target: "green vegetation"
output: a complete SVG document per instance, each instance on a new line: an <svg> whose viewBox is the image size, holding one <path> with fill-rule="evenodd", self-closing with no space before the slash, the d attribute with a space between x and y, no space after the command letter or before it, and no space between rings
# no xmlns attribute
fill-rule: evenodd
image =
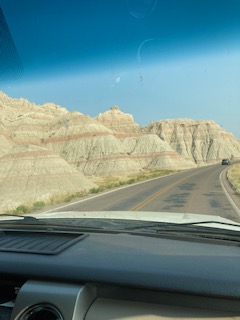
<svg viewBox="0 0 240 320"><path fill-rule="evenodd" d="M17 215L25 214L31 212L31 208L27 207L29 206L23 205L18 206L13 212L13 213Z"/></svg>
<svg viewBox="0 0 240 320"><path fill-rule="evenodd" d="M240 164L235 164L231 166L230 166L229 170L228 168L227 176L229 180L233 186L237 194L240 195Z"/></svg>
<svg viewBox="0 0 240 320"><path fill-rule="evenodd" d="M74 193L70 193L62 195L55 195L46 203L42 201L37 201L29 205L22 204L13 210L8 210L4 213L20 215L30 213L39 210L43 209L46 205L56 205L64 202L67 203L77 199L85 197L91 194L96 194L108 190L131 184L166 175L176 172L171 170L157 170L153 171L146 171L128 176L122 177L117 177L113 176L103 177L96 178L94 182L99 186L89 190L79 191Z"/></svg>
<svg viewBox="0 0 240 320"><path fill-rule="evenodd" d="M85 190L81 191L80 191L73 193L65 195L63 198L61 197L57 199L53 200L53 204L57 204L62 202L66 202L66 203L71 201L77 198L81 198L87 195L88 193L89 195L89 192Z"/></svg>
<svg viewBox="0 0 240 320"><path fill-rule="evenodd" d="M90 193L98 193L107 190L120 187L125 185L129 185L135 183L162 176L170 174L175 172L177 171L167 170L157 170L153 171L147 171L132 175L124 177L115 177L111 176L98 178L94 181L98 186L98 188L94 188L90 190Z"/></svg>
<svg viewBox="0 0 240 320"><path fill-rule="evenodd" d="M66 196L64 200L64 202L68 202L72 201L75 197L75 195L73 194Z"/></svg>
<svg viewBox="0 0 240 320"><path fill-rule="evenodd" d="M10 214L21 215L33 212L34 211L42 209L46 204L42 201L37 201L30 205L26 205L24 204L20 205L16 208L12 210L8 210L2 213L5 214Z"/></svg>
<svg viewBox="0 0 240 320"><path fill-rule="evenodd" d="M32 209L37 210L42 209L45 205L46 204L42 201L37 201L33 203Z"/></svg>

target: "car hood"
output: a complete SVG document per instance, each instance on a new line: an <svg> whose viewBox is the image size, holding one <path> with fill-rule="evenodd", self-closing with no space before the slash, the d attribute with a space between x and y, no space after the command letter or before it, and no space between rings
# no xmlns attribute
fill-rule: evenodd
<svg viewBox="0 0 240 320"><path fill-rule="evenodd" d="M110 220L119 219L124 220L147 221L153 222L172 223L199 223L200 226L203 221L205 227L217 228L229 230L235 230L240 231L240 224L228 219L224 218L220 216L199 214L183 213L156 212L146 211L85 211L81 212L75 211L65 211L61 212L47 212L36 214L30 215L40 219L44 219L55 218L59 219L63 218L76 219L76 218L83 219L112 219Z"/></svg>
<svg viewBox="0 0 240 320"><path fill-rule="evenodd" d="M47 212L30 214L26 214L25 217L33 217L39 219L89 219L120 220L143 221L165 223L181 224L190 223L194 223L200 226L203 221L204 223L204 227L216 228L230 230L240 231L240 224L234 221L224 218L220 216L199 214L185 213L154 212L150 211L80 211L64 211L60 212ZM0 215L0 221L22 219L22 216L6 215Z"/></svg>

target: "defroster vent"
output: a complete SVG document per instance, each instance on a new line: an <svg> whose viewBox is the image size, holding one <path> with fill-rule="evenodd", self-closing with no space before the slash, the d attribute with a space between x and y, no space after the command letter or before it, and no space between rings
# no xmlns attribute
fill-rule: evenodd
<svg viewBox="0 0 240 320"><path fill-rule="evenodd" d="M86 234L76 233L66 233L48 232L30 231L26 230L14 231L5 230L0 232L0 251L13 252L25 253L46 254L51 255L56 254L62 251L73 244L86 237Z"/></svg>

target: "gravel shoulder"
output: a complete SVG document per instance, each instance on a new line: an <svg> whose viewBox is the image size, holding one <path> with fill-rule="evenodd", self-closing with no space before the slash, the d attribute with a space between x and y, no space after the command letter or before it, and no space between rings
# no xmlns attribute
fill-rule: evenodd
<svg viewBox="0 0 240 320"><path fill-rule="evenodd" d="M228 171L230 168L231 167L226 167L222 172L220 176L220 179L228 195L232 201L238 209L238 213L240 216L240 195L236 194L236 191L234 186L232 182L229 180L228 175Z"/></svg>

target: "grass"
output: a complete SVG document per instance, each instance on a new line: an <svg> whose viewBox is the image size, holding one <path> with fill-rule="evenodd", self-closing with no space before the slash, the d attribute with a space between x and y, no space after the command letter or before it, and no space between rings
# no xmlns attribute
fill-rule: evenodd
<svg viewBox="0 0 240 320"><path fill-rule="evenodd" d="M17 207L13 212L14 213L17 215L29 213L31 210L31 208L25 205L21 205Z"/></svg>
<svg viewBox="0 0 240 320"><path fill-rule="evenodd" d="M237 194L240 195L240 164L234 164L228 169L227 176L231 183L234 187Z"/></svg>
<svg viewBox="0 0 240 320"><path fill-rule="evenodd" d="M3 213L19 215L24 214L30 213L35 211L42 210L45 206L61 204L62 203L67 203L77 199L85 197L91 194L95 194L103 192L112 189L142 181L162 176L170 174L176 172L171 170L156 170L152 171L144 171L140 173L127 176L118 177L112 176L94 178L94 182L99 186L88 190L79 191L74 193L62 194L57 194L51 197L51 199L47 202L41 201L37 201L31 204L26 205L26 204L19 205L16 209L8 210Z"/></svg>
<svg viewBox="0 0 240 320"><path fill-rule="evenodd" d="M98 185L98 188L91 189L89 193L98 193L107 190L120 187L126 185L128 185L139 182L158 177L170 174L175 172L177 171L167 170L157 170L153 171L147 171L136 174L134 174L124 177L116 177L110 176L97 178L93 181Z"/></svg>
<svg viewBox="0 0 240 320"><path fill-rule="evenodd" d="M39 210L43 208L45 206L45 202L41 201L36 201L35 203L34 201L32 208L35 210Z"/></svg>

